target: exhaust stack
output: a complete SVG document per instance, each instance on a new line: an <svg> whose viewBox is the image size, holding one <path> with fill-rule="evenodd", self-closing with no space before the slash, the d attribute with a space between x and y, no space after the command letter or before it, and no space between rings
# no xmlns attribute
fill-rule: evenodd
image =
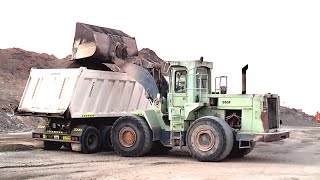
<svg viewBox="0 0 320 180"><path fill-rule="evenodd" d="M246 94L246 72L248 68L248 64L242 68L242 94Z"/></svg>

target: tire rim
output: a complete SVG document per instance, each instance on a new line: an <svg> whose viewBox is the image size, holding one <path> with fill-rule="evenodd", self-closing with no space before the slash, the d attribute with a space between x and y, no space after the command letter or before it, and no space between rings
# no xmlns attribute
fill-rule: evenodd
<svg viewBox="0 0 320 180"><path fill-rule="evenodd" d="M98 144L98 136L95 134L90 134L87 139L87 143L90 148L95 148Z"/></svg>
<svg viewBox="0 0 320 180"><path fill-rule="evenodd" d="M208 151L212 149L214 147L215 143L215 139L214 135L211 131L207 130L201 130L196 134L195 143L195 144L198 149L202 151Z"/></svg>
<svg viewBox="0 0 320 180"><path fill-rule="evenodd" d="M136 140L136 134L134 130L130 127L123 127L119 132L119 141L121 145L128 148L133 146L135 144Z"/></svg>

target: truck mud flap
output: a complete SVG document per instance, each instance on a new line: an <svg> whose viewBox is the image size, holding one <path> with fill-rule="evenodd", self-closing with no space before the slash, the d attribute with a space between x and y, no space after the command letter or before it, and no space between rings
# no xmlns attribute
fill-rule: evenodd
<svg viewBox="0 0 320 180"><path fill-rule="evenodd" d="M34 147L37 148L44 148L44 141L42 140L34 140Z"/></svg>
<svg viewBox="0 0 320 180"><path fill-rule="evenodd" d="M45 133L47 124L47 122L42 122L38 124L33 133Z"/></svg>
<svg viewBox="0 0 320 180"><path fill-rule="evenodd" d="M73 128L71 132L71 136L75 136L79 137L79 141L76 143L71 143L71 147L72 151L75 151L80 152L81 150L81 142L80 144L82 137L82 135L84 131L87 126L88 125L78 125L74 127Z"/></svg>

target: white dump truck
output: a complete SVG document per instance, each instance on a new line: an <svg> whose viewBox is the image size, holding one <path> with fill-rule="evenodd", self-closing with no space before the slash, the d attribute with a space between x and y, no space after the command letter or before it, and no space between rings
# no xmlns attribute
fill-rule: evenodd
<svg viewBox="0 0 320 180"><path fill-rule="evenodd" d="M91 25L77 22L72 50L72 64L63 69L32 69L19 105L15 112L16 115L45 117L46 121L38 125L32 134L36 146L46 149L60 149L63 145L72 148L73 151L79 151L85 153L93 153L102 149L109 150L113 149L110 138L111 128L118 118L132 115L132 111L151 109L151 102L156 100L159 93L166 97L168 90L168 84L162 73L168 68L168 64L159 58L151 57L149 52L144 53L142 58L138 51L135 38L130 36L119 30ZM152 144L157 149L163 150L169 149L163 146L159 140ZM123 138L128 140L127 135Z"/></svg>
<svg viewBox="0 0 320 180"><path fill-rule="evenodd" d="M128 75L124 73L94 70L83 67L79 68L57 69L32 69L19 105L17 112L20 115L47 117L49 120L44 123L39 125L33 135L37 146L47 149L60 149L63 144L71 145L73 151L81 151L89 153L97 151L97 146L89 143L100 143L107 149L111 149L109 137L110 131L110 127L114 120L122 116L131 115L131 112L137 109L148 109L151 105L145 94L144 88ZM73 119L73 121L66 120L64 118Z"/></svg>

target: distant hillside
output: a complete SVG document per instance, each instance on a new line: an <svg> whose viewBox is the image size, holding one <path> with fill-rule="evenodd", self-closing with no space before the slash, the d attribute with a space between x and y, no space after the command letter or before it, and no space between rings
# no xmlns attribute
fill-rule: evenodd
<svg viewBox="0 0 320 180"><path fill-rule="evenodd" d="M281 107L280 110L280 119L282 120L283 124L283 125L300 126L320 126L320 124L319 123L315 121L315 117L305 113L293 108L283 107Z"/></svg>
<svg viewBox="0 0 320 180"><path fill-rule="evenodd" d="M45 54L41 54L16 48L11 48L9 49L0 49L0 132L5 131L11 131L28 130L33 127L39 122L39 118L35 118L27 117L25 118L12 116L13 108L17 106L19 102L29 75L30 70L32 67L37 68L61 68L71 63L67 59L67 57L63 59L59 59L52 55Z"/></svg>

